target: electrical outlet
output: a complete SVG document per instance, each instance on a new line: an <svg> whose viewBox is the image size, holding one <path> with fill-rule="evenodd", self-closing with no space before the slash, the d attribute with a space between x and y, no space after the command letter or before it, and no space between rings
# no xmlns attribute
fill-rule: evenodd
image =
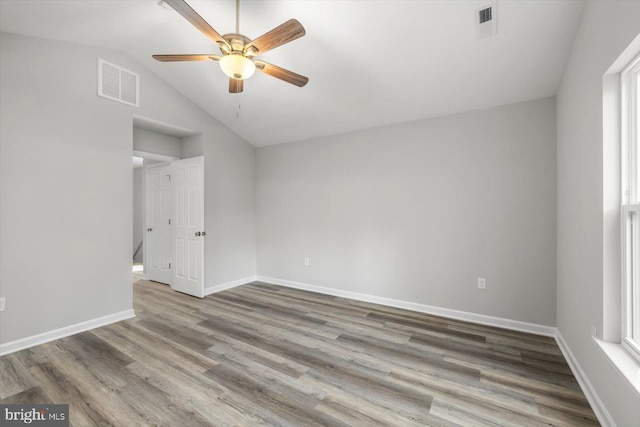
<svg viewBox="0 0 640 427"><path fill-rule="evenodd" d="M0 312L1 312L5 311L6 307L6 299L7 298L4 297L0 298Z"/></svg>
<svg viewBox="0 0 640 427"><path fill-rule="evenodd" d="M477 285L478 288L481 289L486 289L486 279L484 278L478 278Z"/></svg>
<svg viewBox="0 0 640 427"><path fill-rule="evenodd" d="M310 265L310 261L309 257L305 257L304 260L304 264L305 266L309 266Z"/></svg>

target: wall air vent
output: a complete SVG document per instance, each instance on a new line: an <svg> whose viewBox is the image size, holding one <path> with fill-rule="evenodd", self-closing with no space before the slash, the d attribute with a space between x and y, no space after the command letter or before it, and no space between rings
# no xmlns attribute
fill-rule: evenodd
<svg viewBox="0 0 640 427"><path fill-rule="evenodd" d="M479 11L479 23L481 24L491 20L492 18L492 8L490 7L486 8Z"/></svg>
<svg viewBox="0 0 640 427"><path fill-rule="evenodd" d="M125 104L139 107L139 74L133 72L99 58L98 61L98 96L124 103Z"/></svg>
<svg viewBox="0 0 640 427"><path fill-rule="evenodd" d="M497 33L497 23L496 4L492 3L475 10L475 21L477 38L484 38L496 35Z"/></svg>

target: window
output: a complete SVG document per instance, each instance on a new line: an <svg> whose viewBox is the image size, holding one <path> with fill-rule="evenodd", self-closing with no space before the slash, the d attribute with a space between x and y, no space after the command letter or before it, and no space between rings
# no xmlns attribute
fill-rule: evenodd
<svg viewBox="0 0 640 427"><path fill-rule="evenodd" d="M622 205L621 209L622 271L623 284L622 295L622 342L640 359L640 54L621 72L621 83L622 167Z"/></svg>

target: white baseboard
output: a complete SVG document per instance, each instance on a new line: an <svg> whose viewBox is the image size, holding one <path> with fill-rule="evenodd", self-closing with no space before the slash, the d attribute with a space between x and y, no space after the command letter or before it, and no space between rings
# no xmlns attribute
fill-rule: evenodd
<svg viewBox="0 0 640 427"><path fill-rule="evenodd" d="M598 420L603 427L617 427L612 417L606 408L580 365L559 330L556 329L556 333L555 337L559 347L564 356L567 361L572 372L579 384Z"/></svg>
<svg viewBox="0 0 640 427"><path fill-rule="evenodd" d="M256 281L258 276L254 275L240 279L213 286L204 289L204 296L208 295L229 289Z"/></svg>
<svg viewBox="0 0 640 427"><path fill-rule="evenodd" d="M264 282L283 286L298 289L362 301L429 314L485 325L497 327L540 335L554 337L557 329L554 327L530 323L485 315L461 311L377 296L347 291L313 285L258 275L256 280Z"/></svg>
<svg viewBox="0 0 640 427"><path fill-rule="evenodd" d="M4 344L0 344L0 356L1 356L48 342L92 329L135 317L134 309L130 309L97 318L32 336L9 342Z"/></svg>

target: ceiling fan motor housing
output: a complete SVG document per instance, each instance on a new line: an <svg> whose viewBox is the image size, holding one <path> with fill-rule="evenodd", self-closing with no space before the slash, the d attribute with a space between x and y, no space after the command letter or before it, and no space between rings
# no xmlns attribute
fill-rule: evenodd
<svg viewBox="0 0 640 427"><path fill-rule="evenodd" d="M242 54L249 57L257 55L257 50L253 46L249 48L247 52L244 52L245 48L252 40L245 36L241 34L234 33L230 33L222 36L224 40L228 43L228 46L222 43L219 43L220 50L224 54L237 53ZM232 48L229 51L229 45Z"/></svg>

